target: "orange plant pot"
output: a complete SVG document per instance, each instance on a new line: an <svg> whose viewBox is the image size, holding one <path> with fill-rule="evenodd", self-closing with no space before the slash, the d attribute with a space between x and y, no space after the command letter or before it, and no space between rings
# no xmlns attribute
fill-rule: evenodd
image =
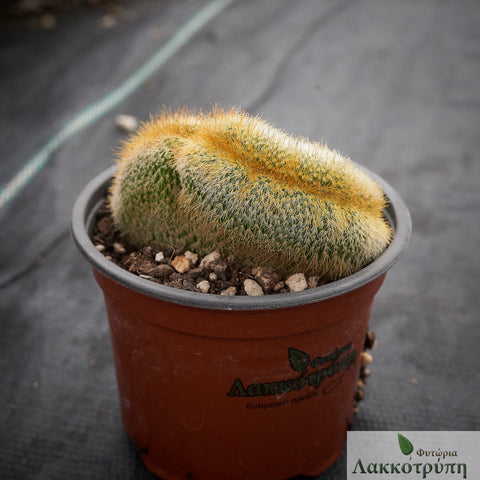
<svg viewBox="0 0 480 480"><path fill-rule="evenodd" d="M74 208L72 231L78 247L92 265L95 277L103 292L107 309L115 362L122 418L128 436L133 439L148 469L166 480L209 480L244 479L283 480L300 474L316 476L330 466L341 453L349 423L353 420L354 397L360 369L360 360L374 296L380 287L389 268L396 262L407 246L411 230L409 213L403 202L389 185L377 177L390 201L386 214L395 230L394 239L383 255L359 272L337 282L301 292L260 297L226 297L185 291L159 285L131 274L105 259L94 247L89 237L97 209L104 199L113 172L111 168L91 182L81 194Z"/></svg>

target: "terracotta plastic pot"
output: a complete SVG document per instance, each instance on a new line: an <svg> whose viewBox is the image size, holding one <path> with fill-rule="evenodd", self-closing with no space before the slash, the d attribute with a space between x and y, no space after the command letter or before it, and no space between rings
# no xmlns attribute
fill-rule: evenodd
<svg viewBox="0 0 480 480"><path fill-rule="evenodd" d="M131 274L105 259L94 247L90 239L96 212L103 201L114 170L110 169L93 180L80 195L74 208L72 230L77 246L93 267L94 275L104 294L110 326L123 422L127 433L139 449L147 468L166 480L285 479L301 474L314 476L321 473L335 461L341 452L353 414L354 399L364 341L373 298L383 282L387 270L396 262L407 246L411 230L411 222L407 208L396 192L385 182L372 174L381 184L390 202L386 215L396 231L394 239L382 256L359 272L337 282L301 292L257 297L231 297L189 292L159 285Z"/></svg>

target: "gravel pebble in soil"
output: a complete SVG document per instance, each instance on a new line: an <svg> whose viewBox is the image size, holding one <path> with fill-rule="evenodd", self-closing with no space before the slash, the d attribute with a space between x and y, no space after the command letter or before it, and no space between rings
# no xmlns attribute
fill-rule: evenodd
<svg viewBox="0 0 480 480"><path fill-rule="evenodd" d="M305 275L302 273L296 273L294 274L289 276L285 281L286 284L291 292L299 292L304 290L308 288L308 284Z"/></svg>
<svg viewBox="0 0 480 480"><path fill-rule="evenodd" d="M250 296L259 296L264 295L264 293L262 287L254 280L250 279L246 279L244 282L244 289L247 295Z"/></svg>

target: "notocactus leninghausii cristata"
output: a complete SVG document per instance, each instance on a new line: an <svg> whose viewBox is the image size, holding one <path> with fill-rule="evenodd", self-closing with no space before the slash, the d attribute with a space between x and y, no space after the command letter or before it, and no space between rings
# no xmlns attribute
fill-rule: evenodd
<svg viewBox="0 0 480 480"><path fill-rule="evenodd" d="M302 271L307 274L318 274L332 280L341 278L357 271L378 257L385 249L391 239L391 229L383 214L386 201L380 186L360 168L337 152L319 144L285 134L259 119L235 110L225 111L216 109L209 113L192 113L185 110L174 113L165 113L145 125L124 146L119 155L119 168L111 188L110 201L114 221L132 243L141 246L157 244L186 245L202 254L216 250L226 254L232 253L241 260L255 265L270 266L282 271Z"/></svg>

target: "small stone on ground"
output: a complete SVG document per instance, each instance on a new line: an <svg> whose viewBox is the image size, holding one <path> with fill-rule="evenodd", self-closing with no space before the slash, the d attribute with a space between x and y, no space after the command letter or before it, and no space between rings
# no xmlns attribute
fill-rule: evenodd
<svg viewBox="0 0 480 480"><path fill-rule="evenodd" d="M182 255L179 255L174 258L171 263L174 269L179 273L184 273L191 269L191 264L190 260L186 257Z"/></svg>
<svg viewBox="0 0 480 480"><path fill-rule="evenodd" d="M235 296L236 294L236 288L235 286L231 286L226 289L221 291L220 294L220 295L229 296Z"/></svg>
<svg viewBox="0 0 480 480"><path fill-rule="evenodd" d="M191 265L195 266L198 262L198 254L192 252L187 250L186 252L185 250L184 256L190 260L191 264Z"/></svg>
<svg viewBox="0 0 480 480"><path fill-rule="evenodd" d="M244 287L245 293L249 296L259 296L264 295L264 293L262 287L255 281L251 279L246 279L244 282Z"/></svg>
<svg viewBox="0 0 480 480"><path fill-rule="evenodd" d="M373 359L371 355L370 354L366 352L362 352L361 357L361 364L364 368L365 367L371 363Z"/></svg>
<svg viewBox="0 0 480 480"><path fill-rule="evenodd" d="M126 249L120 243L116 242L113 244L114 252L121 255L126 253Z"/></svg>
<svg viewBox="0 0 480 480"><path fill-rule="evenodd" d="M221 258L220 253L215 251L205 256L202 260L200 264L200 267L207 269L212 269L215 264L219 263Z"/></svg>
<svg viewBox="0 0 480 480"><path fill-rule="evenodd" d="M132 115L120 114L115 117L115 122L118 127L122 130L129 133L133 132L137 129L138 125L138 120L133 116Z"/></svg>
<svg viewBox="0 0 480 480"><path fill-rule="evenodd" d="M302 273L296 273L294 274L289 276L285 281L286 284L291 292L299 292L304 290L308 288L308 286L306 278L304 274Z"/></svg>
<svg viewBox="0 0 480 480"><path fill-rule="evenodd" d="M276 284L280 281L280 276L276 273L274 269L270 267L256 267L252 269L252 275L254 275L256 281L262 286L263 290L267 292L273 289Z"/></svg>
<svg viewBox="0 0 480 480"><path fill-rule="evenodd" d="M210 289L210 285L209 281L205 280L203 280L196 284L196 287L203 293L208 293L209 289Z"/></svg>

